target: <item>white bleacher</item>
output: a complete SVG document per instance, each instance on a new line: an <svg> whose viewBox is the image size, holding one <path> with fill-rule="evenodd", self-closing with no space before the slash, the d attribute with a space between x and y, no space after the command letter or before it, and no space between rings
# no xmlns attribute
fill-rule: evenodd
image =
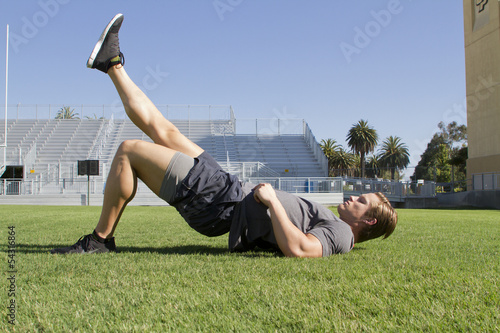
<svg viewBox="0 0 500 333"><path fill-rule="evenodd" d="M321 177L325 176L314 157L314 155L302 136L298 135L264 136L244 135L237 135L234 137L237 155L236 158L239 161L260 161L277 172L283 177L290 176L294 177L298 176Z"/></svg>
<svg viewBox="0 0 500 333"><path fill-rule="evenodd" d="M7 161L9 161L13 164L19 164L20 156L21 153L21 161L22 157L23 150L20 151L23 142L31 131L34 126L35 121L25 120L16 120L14 121L9 121L7 126L8 130L8 146L6 154L7 156ZM4 135L3 130L0 136L0 141L3 145L4 141Z"/></svg>
<svg viewBox="0 0 500 333"><path fill-rule="evenodd" d="M104 120L94 120L90 121L80 121L76 129L71 136L70 139L62 153L60 161L64 163L87 159L89 153L89 149L93 146L94 141L102 127L105 122Z"/></svg>
<svg viewBox="0 0 500 333"><path fill-rule="evenodd" d="M62 153L65 151L68 144L71 140L81 122L80 120L61 120L48 123L48 130L45 131L42 138L47 138L42 142L44 143L39 145L41 139L37 140L37 153L36 164L45 164L54 163L54 161L61 161Z"/></svg>
<svg viewBox="0 0 500 333"><path fill-rule="evenodd" d="M31 149L34 149L35 145L36 142L42 130L43 130L47 123L47 121L37 121L31 120L32 123L33 121L33 125L28 133L24 136L22 141L19 144L20 151L23 157L26 156ZM11 140L10 135L7 139Z"/></svg>
<svg viewBox="0 0 500 333"><path fill-rule="evenodd" d="M85 159L97 159L109 165L120 143L129 139L139 139L153 142L129 120L101 120L95 119L52 120L16 120L8 122L8 137L7 164L16 165L32 149L36 147L35 172L28 177L34 177L47 171L49 165L64 163L73 163ZM238 135L233 132L231 120L171 120L180 131L212 155L218 162L261 162L278 173L282 177L297 177L301 176L314 177L325 177L324 170L314 155L313 151L306 141L304 135ZM61 177L70 177L64 172ZM0 141L3 142L3 135L0 135Z"/></svg>

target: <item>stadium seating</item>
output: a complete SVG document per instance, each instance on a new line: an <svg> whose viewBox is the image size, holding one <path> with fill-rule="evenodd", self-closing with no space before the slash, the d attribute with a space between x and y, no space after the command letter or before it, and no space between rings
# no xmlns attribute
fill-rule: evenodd
<svg viewBox="0 0 500 333"><path fill-rule="evenodd" d="M47 172L51 165L70 164L75 165L78 160L89 159L99 159L101 163L109 165L119 144L128 139L152 140L146 136L128 119L113 120L105 119L81 119L61 120L52 119L48 120L8 120L8 138L7 165L27 164L34 172L28 177L36 177ZM260 162L272 169L281 177L326 177L325 165L315 157L313 149L306 140L304 135L245 135L233 133L231 120L172 120L179 130L221 162ZM68 171L60 172L59 177L68 177ZM0 133L0 142L3 142L3 133ZM73 175L77 172L72 168Z"/></svg>

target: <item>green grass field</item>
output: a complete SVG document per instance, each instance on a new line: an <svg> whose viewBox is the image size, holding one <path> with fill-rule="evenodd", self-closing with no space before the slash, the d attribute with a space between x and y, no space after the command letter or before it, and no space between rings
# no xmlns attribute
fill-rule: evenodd
<svg viewBox="0 0 500 333"><path fill-rule="evenodd" d="M499 332L500 318L499 277L500 211L486 210L399 210L400 222L391 238L359 244L349 254L317 259L292 259L266 252L235 254L227 252L227 236L207 238L192 231L172 207L128 207L116 232L119 254L52 256L48 252L51 248L73 244L80 236L92 231L100 212L98 207L0 206L2 223L0 235L4 274L1 296L2 319L0 331L13 330L19 332L161 332L167 331L314 332L336 331L341 332ZM9 294L11 283L8 262L8 226L14 226L16 249L15 256L15 296ZM15 325L9 324L9 305L13 298L15 302Z"/></svg>

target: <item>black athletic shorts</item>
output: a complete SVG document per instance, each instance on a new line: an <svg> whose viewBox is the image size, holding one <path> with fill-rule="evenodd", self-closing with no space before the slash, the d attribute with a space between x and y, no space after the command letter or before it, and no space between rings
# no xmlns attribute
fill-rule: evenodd
<svg viewBox="0 0 500 333"><path fill-rule="evenodd" d="M220 166L210 154L204 152L195 159L195 164L178 187L175 195L170 204L174 206L192 228L204 235L212 237L222 235L229 232L234 211L234 206L241 201L243 197L243 193L240 181L237 177L226 172Z"/></svg>

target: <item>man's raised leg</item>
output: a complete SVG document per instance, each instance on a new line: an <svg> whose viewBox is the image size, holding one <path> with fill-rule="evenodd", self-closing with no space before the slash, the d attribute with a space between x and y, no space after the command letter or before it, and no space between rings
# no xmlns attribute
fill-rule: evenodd
<svg viewBox="0 0 500 333"><path fill-rule="evenodd" d="M126 111L130 119L147 135L156 143L181 152L191 157L198 157L204 150L182 135L176 127L164 117L149 99L137 86L130 78L123 67L124 60L124 56L119 47L119 32L124 18L122 14L116 14L105 28L91 53L87 63L87 67L97 69L109 75L113 82L120 96Z"/></svg>
<svg viewBox="0 0 500 333"><path fill-rule="evenodd" d="M110 67L108 73L113 82L125 108L127 114L134 124L138 127L157 144L179 151L193 158L199 156L203 151L203 149L183 135L171 122L166 119L151 101L130 78L121 64Z"/></svg>

